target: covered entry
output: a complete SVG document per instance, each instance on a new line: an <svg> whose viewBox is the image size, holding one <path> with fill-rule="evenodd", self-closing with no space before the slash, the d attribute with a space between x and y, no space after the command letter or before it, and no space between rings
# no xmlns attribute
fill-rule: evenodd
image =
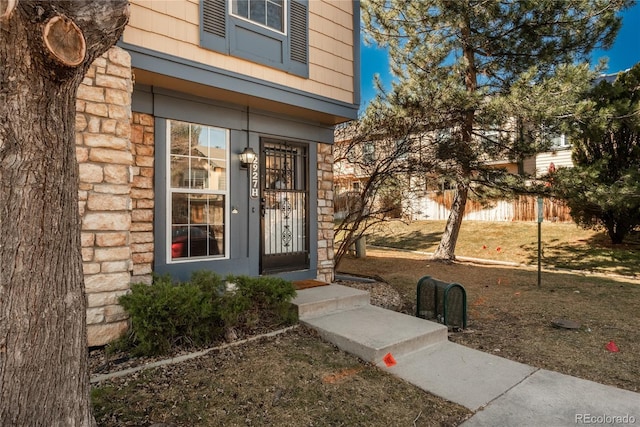
<svg viewBox="0 0 640 427"><path fill-rule="evenodd" d="M309 208L308 145L275 140L263 139L261 143L261 230L260 267L261 273L266 273L301 270L309 268Z"/></svg>

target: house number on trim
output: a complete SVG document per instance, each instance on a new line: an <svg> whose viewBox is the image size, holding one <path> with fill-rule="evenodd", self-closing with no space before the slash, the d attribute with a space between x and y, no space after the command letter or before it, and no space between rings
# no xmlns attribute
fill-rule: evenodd
<svg viewBox="0 0 640 427"><path fill-rule="evenodd" d="M259 165L257 156L256 155L250 167L250 198L255 199L259 197Z"/></svg>

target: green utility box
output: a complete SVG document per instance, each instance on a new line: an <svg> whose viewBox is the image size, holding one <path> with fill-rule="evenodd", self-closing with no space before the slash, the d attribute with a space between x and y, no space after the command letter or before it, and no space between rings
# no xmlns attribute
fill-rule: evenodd
<svg viewBox="0 0 640 427"><path fill-rule="evenodd" d="M448 283L428 276L424 276L418 281L417 288L417 297L416 316L428 320L433 320L446 325L452 329L462 329L466 328L467 322L467 309L466 292L463 286L458 283Z"/></svg>

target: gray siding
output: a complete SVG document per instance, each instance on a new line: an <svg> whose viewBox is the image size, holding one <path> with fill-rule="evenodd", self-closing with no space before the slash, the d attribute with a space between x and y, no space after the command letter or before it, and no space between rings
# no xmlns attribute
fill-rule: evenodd
<svg viewBox="0 0 640 427"><path fill-rule="evenodd" d="M260 254L260 200L249 198L248 191L249 185L247 171L241 169L237 156L247 144L259 153L260 138L265 137L308 143L309 149L310 202L309 207L310 231L309 235L310 257L310 266L308 270L277 274L288 279L316 278L317 273L317 237L318 233L317 216L317 143L333 143L332 128L273 115L267 112L254 112L238 106L221 104L209 100L186 96L162 89L144 88L134 92L134 97L141 97L139 104L142 108L153 110L155 117L155 189L156 193L154 231L155 238L154 271L159 274L168 273L181 280L187 279L193 271L205 269L214 271L222 275L231 274L259 275ZM230 206L237 209L239 213L230 215L230 250L228 259L218 259L171 263L167 259L167 246L170 239L167 235L168 217L166 178L167 174L166 119L182 120L230 129ZM150 97L153 105L148 105Z"/></svg>

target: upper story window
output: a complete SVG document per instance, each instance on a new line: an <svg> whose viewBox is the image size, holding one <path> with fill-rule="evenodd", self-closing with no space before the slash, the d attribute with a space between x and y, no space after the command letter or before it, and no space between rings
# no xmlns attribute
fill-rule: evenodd
<svg viewBox="0 0 640 427"><path fill-rule="evenodd" d="M395 141L395 152L396 158L401 159L407 159L411 148L411 140L408 138L402 138Z"/></svg>
<svg viewBox="0 0 640 427"><path fill-rule="evenodd" d="M284 0L232 0L232 13L235 15L276 31L283 33L285 32L284 23Z"/></svg>
<svg viewBox="0 0 640 427"><path fill-rule="evenodd" d="M480 130L478 133L479 138L480 136L480 141L485 144L495 144L499 142L501 138L500 132L495 130Z"/></svg>
<svg viewBox="0 0 640 427"><path fill-rule="evenodd" d="M201 0L200 5L201 20L200 31L200 43L202 47L279 69L305 78L309 77L308 60L308 43L309 25L308 0Z"/></svg>
<svg viewBox="0 0 640 427"><path fill-rule="evenodd" d="M372 142L366 142L363 147L363 162L366 164L370 164L374 162L375 160L375 144Z"/></svg>
<svg viewBox="0 0 640 427"><path fill-rule="evenodd" d="M559 129L546 126L543 126L541 130L541 138L544 143L548 144L547 146L553 151L560 149L564 149L570 147L571 143L567 135L561 132Z"/></svg>
<svg viewBox="0 0 640 427"><path fill-rule="evenodd" d="M557 135L553 135L551 138L551 147L552 149L557 148L566 148L570 146L569 140L565 134L561 134Z"/></svg>

